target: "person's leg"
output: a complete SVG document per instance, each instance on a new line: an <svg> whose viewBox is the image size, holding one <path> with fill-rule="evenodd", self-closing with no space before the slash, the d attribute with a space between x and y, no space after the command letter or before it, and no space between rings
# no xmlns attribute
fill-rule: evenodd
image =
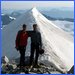
<svg viewBox="0 0 75 75"><path fill-rule="evenodd" d="M35 49L33 44L31 44L31 50L30 61L30 65L32 65L34 58L34 53Z"/></svg>
<svg viewBox="0 0 75 75"><path fill-rule="evenodd" d="M22 63L24 67L25 65L25 55L26 47L23 47L22 56Z"/></svg>
<svg viewBox="0 0 75 75"><path fill-rule="evenodd" d="M39 64L38 63L39 51L39 45L36 45L36 50L35 61L35 65Z"/></svg>
<svg viewBox="0 0 75 75"><path fill-rule="evenodd" d="M22 56L22 52L21 47L19 47L20 59L19 64L16 66L21 66Z"/></svg>
<svg viewBox="0 0 75 75"><path fill-rule="evenodd" d="M23 66L25 65L25 52L26 48L25 47L21 47L20 52L20 65Z"/></svg>

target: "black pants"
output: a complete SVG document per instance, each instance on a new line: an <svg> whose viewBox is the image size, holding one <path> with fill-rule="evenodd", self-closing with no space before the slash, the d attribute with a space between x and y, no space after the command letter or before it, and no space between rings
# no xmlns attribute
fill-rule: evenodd
<svg viewBox="0 0 75 75"><path fill-rule="evenodd" d="M31 49L30 62L31 66L32 65L34 58L34 54L36 50L35 59L35 64L34 62L35 65L38 64L39 51L39 44L36 44L36 46L33 42L31 45Z"/></svg>
<svg viewBox="0 0 75 75"><path fill-rule="evenodd" d="M20 64L19 62L20 66L24 66L25 64L25 55L26 47L24 45L23 47L19 47L20 57Z"/></svg>

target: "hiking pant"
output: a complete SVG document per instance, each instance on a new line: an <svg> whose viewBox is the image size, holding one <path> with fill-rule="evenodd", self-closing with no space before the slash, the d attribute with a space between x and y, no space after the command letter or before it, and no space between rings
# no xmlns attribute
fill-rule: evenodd
<svg viewBox="0 0 75 75"><path fill-rule="evenodd" d="M39 51L39 44L36 44L36 45L33 43L31 43L31 49L30 62L31 66L33 62L33 60L35 60L34 63L35 65L38 64ZM34 58L34 54L36 50L35 59Z"/></svg>
<svg viewBox="0 0 75 75"><path fill-rule="evenodd" d="M23 47L19 47L20 59L20 64L19 62L20 66L24 66L25 64L25 55L26 47L24 45Z"/></svg>

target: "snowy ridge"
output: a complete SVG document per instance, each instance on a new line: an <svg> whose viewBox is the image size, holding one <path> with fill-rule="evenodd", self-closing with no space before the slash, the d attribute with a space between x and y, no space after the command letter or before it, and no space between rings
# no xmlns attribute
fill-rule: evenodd
<svg viewBox="0 0 75 75"><path fill-rule="evenodd" d="M18 54L19 54L15 49L15 41L16 35L19 29L21 29L22 25L22 24L26 24L27 26L27 30L32 30L32 25L35 23L37 23L38 27L38 29L40 32L42 37L43 47L45 50L45 55L41 56L40 55L39 62L43 62L44 64L48 66L52 64L49 63L51 63L56 66L56 68L60 69L61 70L66 70L68 71L74 64L74 48L73 37L58 27L50 21L43 16L36 8L34 8L28 11L24 14L22 15L17 19L12 22L8 25L2 29L2 55L5 55L10 58L15 58L19 56ZM28 54L30 49L29 50L29 46L27 46L27 53L25 54ZM30 41L28 41L28 45L30 45ZM8 38L5 37L8 36Z"/></svg>

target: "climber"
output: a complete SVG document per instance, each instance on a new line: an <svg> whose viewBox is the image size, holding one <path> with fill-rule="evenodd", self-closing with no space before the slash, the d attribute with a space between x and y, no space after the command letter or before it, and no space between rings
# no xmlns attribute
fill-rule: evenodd
<svg viewBox="0 0 75 75"><path fill-rule="evenodd" d="M31 52L30 59L30 65L34 64L33 63L33 60L35 60L34 65L37 66L38 64L39 51L42 47L41 36L40 32L37 30L37 24L33 24L33 31L29 31L28 34L31 38L31 50L30 54ZM34 58L34 54L36 50L35 59Z"/></svg>
<svg viewBox="0 0 75 75"><path fill-rule="evenodd" d="M26 31L26 25L24 23L22 27L23 29L18 31L18 35L17 33L15 44L16 42L16 49L19 51L20 55L20 62L18 66L25 66L25 54L27 43L28 35Z"/></svg>

